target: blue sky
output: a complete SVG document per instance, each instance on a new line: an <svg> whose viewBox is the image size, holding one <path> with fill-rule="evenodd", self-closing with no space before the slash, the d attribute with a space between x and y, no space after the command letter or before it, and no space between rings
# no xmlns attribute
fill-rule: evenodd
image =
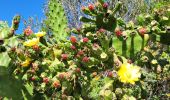
<svg viewBox="0 0 170 100"><path fill-rule="evenodd" d="M14 15L18 14L21 15L21 22L19 30L18 29L17 33L21 33L23 29L23 21L24 19L28 19L30 16L33 17L38 17L39 20L42 20L44 18L43 7L45 3L48 0L0 0L0 20L7 21L8 21L9 25L11 25L11 21Z"/></svg>

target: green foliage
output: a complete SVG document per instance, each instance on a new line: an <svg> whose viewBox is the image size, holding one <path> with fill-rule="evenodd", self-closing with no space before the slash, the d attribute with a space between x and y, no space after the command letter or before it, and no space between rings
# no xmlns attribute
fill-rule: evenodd
<svg viewBox="0 0 170 100"><path fill-rule="evenodd" d="M150 15L140 15L135 23L131 21L127 23L120 19L115 17L115 13L118 12L121 7L122 2L119 2L115 8L109 8L107 3L102 0L98 0L97 4L89 4L88 7L82 7L82 12L91 17L81 17L80 19L83 23L83 27L72 29L72 32L78 34L78 37L70 36L69 40L65 38L57 38L58 42L54 41L57 37L47 38L44 32L40 32L33 34L30 28L24 30L24 35L12 38L17 38L20 45L15 48L6 49L11 61L8 67L1 67L2 75L4 81L0 83L4 85L7 81L11 87L11 83L10 78L17 80L18 87L12 87L12 88L21 91L15 96L7 89L4 94L0 91L3 97L10 97L15 99L22 92L22 99L30 99L41 100L58 99L67 100L71 99L90 100L117 100L156 99L168 99L167 95L170 91L164 87L169 87L169 84L170 66L169 46L165 46L162 41L157 43L157 38L158 36L162 37L163 31L165 35L170 33L164 30L169 26L169 10L166 8L158 10ZM53 7L57 8L58 2L51 1L49 8L56 10ZM10 41L14 41L10 39L1 44L11 45ZM0 90L5 90L3 87L0 87ZM47 20L51 20L50 16ZM9 77L4 76L9 74ZM133 60L133 61L127 59L129 58ZM10 96L6 95L7 92Z"/></svg>
<svg viewBox="0 0 170 100"><path fill-rule="evenodd" d="M64 10L62 6L62 4L60 0L49 0L48 3L48 9L46 13L46 15L47 19L44 21L45 25L44 29L47 31L53 32L51 33L53 34L55 39L58 41L58 40L66 38L69 35L66 32L67 25L67 21Z"/></svg>

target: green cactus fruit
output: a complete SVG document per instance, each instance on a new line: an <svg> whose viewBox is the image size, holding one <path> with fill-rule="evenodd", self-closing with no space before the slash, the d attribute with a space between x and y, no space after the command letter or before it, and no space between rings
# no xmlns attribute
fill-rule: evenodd
<svg viewBox="0 0 170 100"><path fill-rule="evenodd" d="M57 41L61 39L65 39L67 36L66 29L67 25L67 21L64 10L63 8L60 0L49 0L48 5L48 10L46 14L47 19L44 21L47 28L48 29L53 33L53 35Z"/></svg>

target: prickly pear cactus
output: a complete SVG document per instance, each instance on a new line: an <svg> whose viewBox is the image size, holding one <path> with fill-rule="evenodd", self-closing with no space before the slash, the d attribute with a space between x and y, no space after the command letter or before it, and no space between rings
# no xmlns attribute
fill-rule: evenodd
<svg viewBox="0 0 170 100"><path fill-rule="evenodd" d="M118 24L117 28L116 28L114 33L116 34L114 34L113 43L114 47L119 55L123 55L123 56L131 59L135 59L135 57L137 53L138 52L142 50L143 50L144 46L146 46L146 43L147 45L149 39L149 35L146 33L148 33L146 28L143 28L139 26L135 26L134 22L130 21L129 23L125 24L126 23L120 20L122 19L118 19ZM142 31L143 33L140 32ZM123 23L120 23L121 22Z"/></svg>
<svg viewBox="0 0 170 100"><path fill-rule="evenodd" d="M0 24L0 66L5 66L7 67L10 62L10 58L7 53L6 51L13 47L17 46L18 42L17 41L17 37L15 36L13 36L15 31L16 30L18 29L20 20L20 15L19 17L18 15L13 18L11 29L6 22L1 21Z"/></svg>
<svg viewBox="0 0 170 100"><path fill-rule="evenodd" d="M82 12L91 17L81 17L80 20L84 23L81 28L74 29L72 30L74 33L81 34L91 37L91 36L88 35L94 34L97 30L98 35L97 33L98 36L102 34L100 33L105 33L105 35L104 36L100 36L101 39L100 38L99 40L102 46L103 47L104 47L106 51L109 47L109 46L113 45L115 49L118 54L128 58L134 58L135 54L141 50L146 44L148 40L148 35L143 35L139 34L138 26L135 26L133 22L130 22L126 24L124 21L119 18L115 18L116 13L119 12L120 9L122 4L121 2L118 2L114 8L110 8L108 3L103 0L99 0L96 4L89 4L88 7L82 7ZM101 41L103 37L104 39L105 37L105 41ZM98 41L98 40L94 40L94 41Z"/></svg>
<svg viewBox="0 0 170 100"><path fill-rule="evenodd" d="M67 37L66 29L67 25L67 21L64 10L63 8L60 0L49 0L48 5L48 10L46 14L47 18L45 21L45 23L47 27L53 34L56 39L59 40Z"/></svg>
<svg viewBox="0 0 170 100"><path fill-rule="evenodd" d="M89 16L92 16L89 18L85 17L81 17L80 20L81 21L87 24L85 24L81 27L83 28L85 32L91 32L96 30L96 28L99 29L103 28L104 29L108 31L113 32L115 30L117 23L117 21L115 17L115 13L119 10L121 6L121 2L118 2L114 9L108 9L108 3L106 3L102 0L99 0L95 5L91 4L90 3L88 7L82 7L82 9L83 13L84 13Z"/></svg>
<svg viewBox="0 0 170 100"><path fill-rule="evenodd" d="M165 6L154 10L152 14L143 14L138 17L138 23L140 26L144 26L148 29L149 33L151 33L152 38L152 42L153 40L156 41L157 41L161 43L169 45L170 43L169 39L170 37L170 30L169 32L170 28L170 5L167 5Z"/></svg>
<svg viewBox="0 0 170 100"><path fill-rule="evenodd" d="M133 23L131 20L129 23L125 23L123 20L119 19L117 19L117 25L118 25L114 33L113 42L114 47L116 50L118 54L122 55L127 58L134 59L137 53L138 52L144 49L144 48L147 44L149 40L155 42L153 41L158 41L164 44L170 44L169 37L170 37L169 32L170 34L170 6L166 6L160 9L155 9L155 10L152 15L147 14L141 15L137 17L137 23Z"/></svg>
<svg viewBox="0 0 170 100"><path fill-rule="evenodd" d="M169 5L165 7L160 9L155 10L154 14L155 12L154 18L152 22L156 21L158 24L156 25L152 25L152 30L155 34L156 32L156 35L160 36L160 40L159 40L161 43L170 45L170 39L169 41L170 35L170 5Z"/></svg>

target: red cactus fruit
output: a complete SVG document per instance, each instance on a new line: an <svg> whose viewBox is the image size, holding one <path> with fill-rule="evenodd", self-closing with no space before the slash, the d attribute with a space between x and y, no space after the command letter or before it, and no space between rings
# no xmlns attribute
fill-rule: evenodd
<svg viewBox="0 0 170 100"><path fill-rule="evenodd" d="M24 30L24 34L27 36L31 35L33 32L30 27L28 27Z"/></svg>
<svg viewBox="0 0 170 100"><path fill-rule="evenodd" d="M62 73L60 73L58 77L60 78L58 79L62 79L61 80L65 78L65 75Z"/></svg>
<svg viewBox="0 0 170 100"><path fill-rule="evenodd" d="M90 11L93 11L94 9L95 8L93 4L89 4L88 7Z"/></svg>
<svg viewBox="0 0 170 100"><path fill-rule="evenodd" d="M14 19L14 23L15 25L19 24L19 21L15 20Z"/></svg>
<svg viewBox="0 0 170 100"><path fill-rule="evenodd" d="M102 28L100 28L99 31L100 33L104 33L106 30Z"/></svg>
<svg viewBox="0 0 170 100"><path fill-rule="evenodd" d="M107 77L111 77L109 78L113 77L113 75L112 71L109 71L107 75Z"/></svg>
<svg viewBox="0 0 170 100"><path fill-rule="evenodd" d="M73 50L77 49L76 48L73 44L70 48Z"/></svg>
<svg viewBox="0 0 170 100"><path fill-rule="evenodd" d="M43 82L47 84L49 83L49 80L46 76L44 79L43 77Z"/></svg>
<svg viewBox="0 0 170 100"><path fill-rule="evenodd" d="M115 31L117 37L118 37L122 36L122 32L120 28L116 28Z"/></svg>
<svg viewBox="0 0 170 100"><path fill-rule="evenodd" d="M63 60L67 60L68 58L68 54L62 54L61 56Z"/></svg>
<svg viewBox="0 0 170 100"><path fill-rule="evenodd" d="M31 81L35 81L37 79L34 77L35 76L31 77Z"/></svg>
<svg viewBox="0 0 170 100"><path fill-rule="evenodd" d="M80 68L76 68L75 72L78 73L82 72L81 71L81 69Z"/></svg>
<svg viewBox="0 0 170 100"><path fill-rule="evenodd" d="M102 7L107 9L108 7L108 3L105 2L102 6L104 6Z"/></svg>
<svg viewBox="0 0 170 100"><path fill-rule="evenodd" d="M84 63L89 62L89 57L83 57L82 62L86 62Z"/></svg>
<svg viewBox="0 0 170 100"><path fill-rule="evenodd" d="M145 28L140 28L139 31L140 35L142 35L142 36L147 33L147 29Z"/></svg>
<svg viewBox="0 0 170 100"><path fill-rule="evenodd" d="M55 81L53 84L53 85L55 88L59 88L61 85L59 81Z"/></svg>
<svg viewBox="0 0 170 100"><path fill-rule="evenodd" d="M83 55L84 53L81 49L78 53L78 55Z"/></svg>
<svg viewBox="0 0 170 100"><path fill-rule="evenodd" d="M83 37L83 42L86 43L90 40L86 37L84 39Z"/></svg>
<svg viewBox="0 0 170 100"><path fill-rule="evenodd" d="M39 50L39 46L38 45L34 45L32 48L34 49L32 50L38 51Z"/></svg>
<svg viewBox="0 0 170 100"><path fill-rule="evenodd" d="M70 39L71 43L76 43L77 41L76 37L75 36L71 36Z"/></svg>

